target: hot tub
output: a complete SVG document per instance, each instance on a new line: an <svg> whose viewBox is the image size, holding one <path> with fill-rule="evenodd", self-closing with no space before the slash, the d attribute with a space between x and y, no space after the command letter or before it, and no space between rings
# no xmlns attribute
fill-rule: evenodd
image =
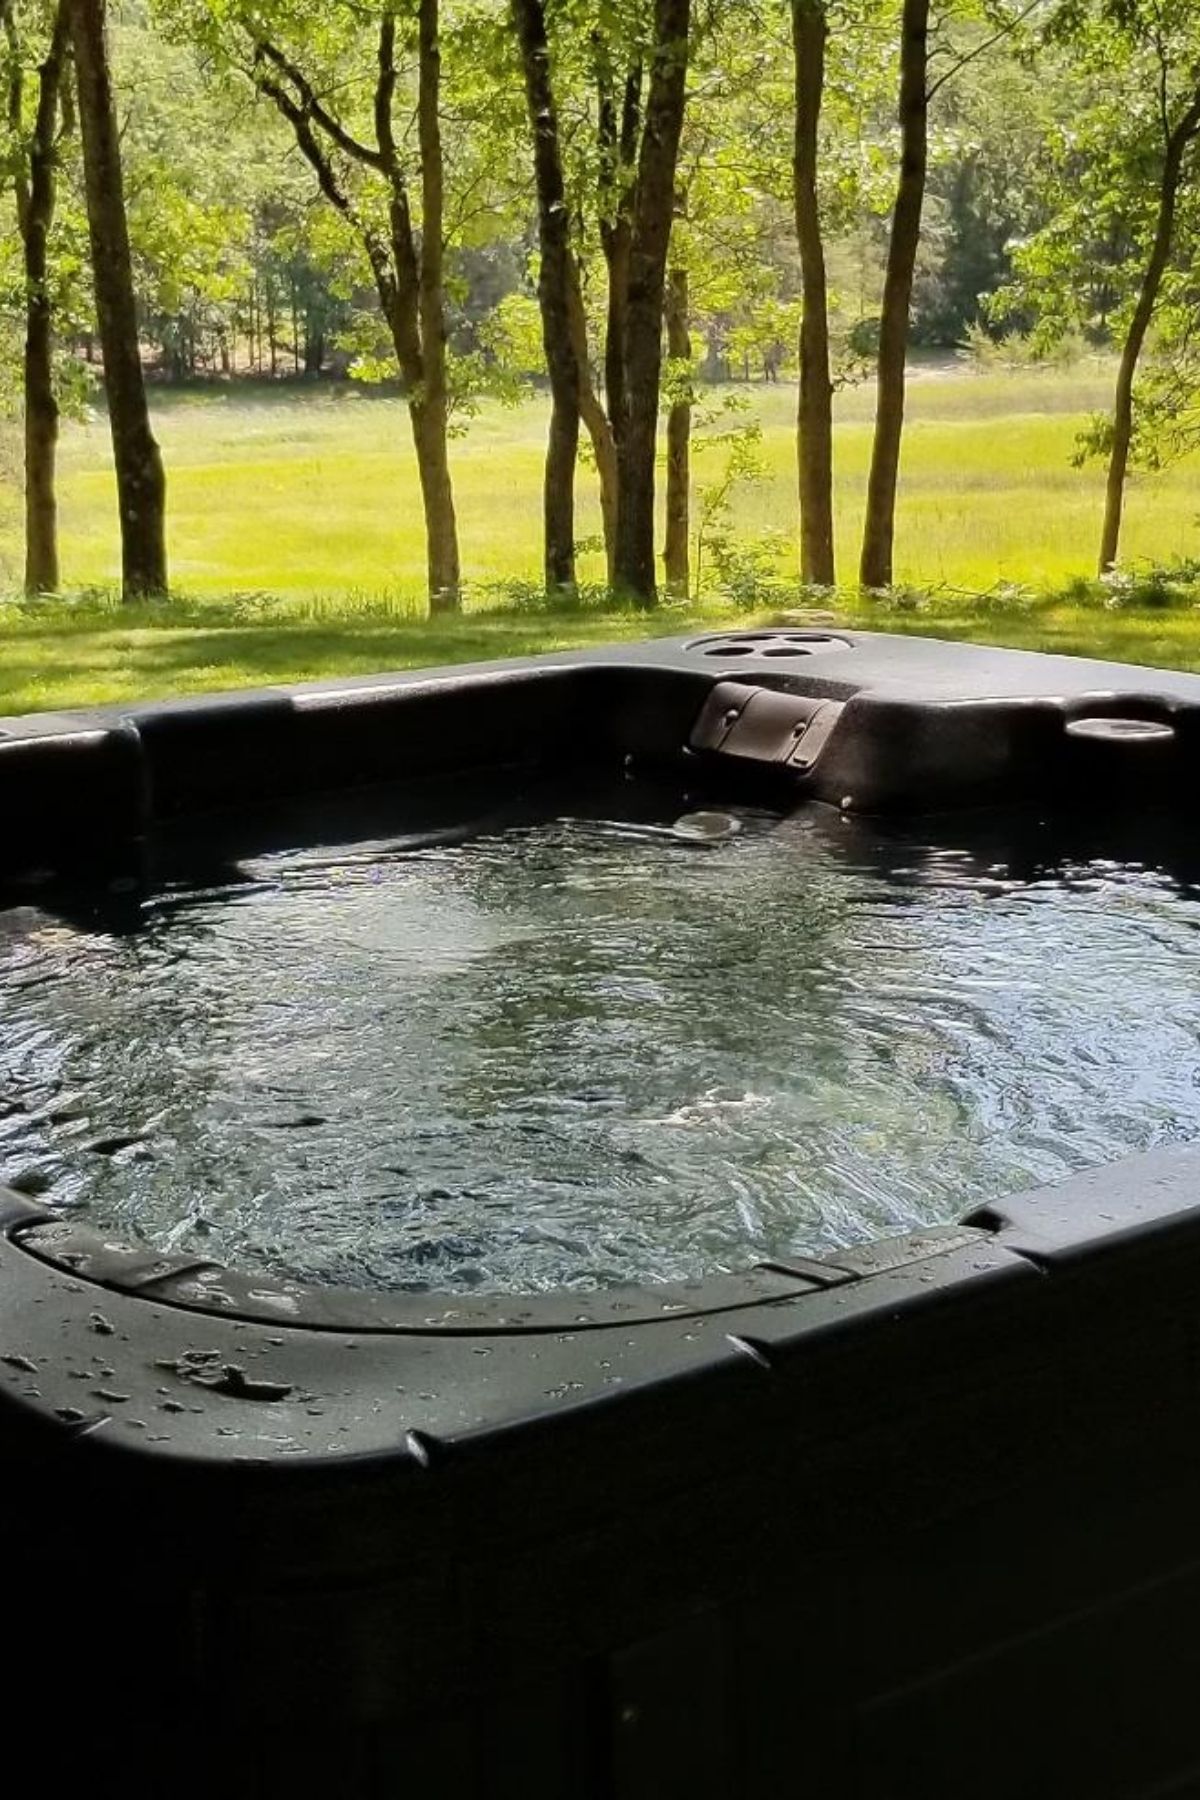
<svg viewBox="0 0 1200 1800"><path fill-rule="evenodd" d="M0 1192L0 1439L15 1756L34 1743L42 1777L142 1793L629 1797L1141 1795L1200 1792L1193 1717L1200 1160L1181 1107L1152 1150L1022 1192L963 1191L948 1216L835 1244L767 1238L758 1257L636 1282L452 1278L306 1281L260 1246L231 1262L197 1237L123 1234L94 1203L61 1205L30 1180ZM622 784L638 828L719 838L729 817L811 818L819 831L907 831L1024 869L1061 852L1160 871L1182 892L1196 879L1189 837L1200 746L1200 677L882 636L782 628L121 709L0 721L0 855L11 936L60 930L102 937L185 871L239 870L284 848L453 835L554 815L564 795ZM731 1011L756 1017L734 961L713 972ZM1172 999L1148 981L1146 1013Z"/></svg>

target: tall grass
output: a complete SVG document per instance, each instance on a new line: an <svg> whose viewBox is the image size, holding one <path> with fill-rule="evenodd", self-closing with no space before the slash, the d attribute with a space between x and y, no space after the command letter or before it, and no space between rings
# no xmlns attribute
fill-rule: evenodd
<svg viewBox="0 0 1200 1800"><path fill-rule="evenodd" d="M400 399L351 390L216 390L155 394L156 419L169 470L169 530L173 580L193 595L262 592L297 597L372 595L386 608L420 604L424 579L423 533L406 412ZM999 578L1034 583L1056 582L1092 567L1099 525L1102 473L1070 465L1074 438L1089 413L1106 403L1111 382L1104 366L1087 365L1075 372L916 370L910 388L897 543L898 580L982 588ZM536 578L539 567L545 404L535 399L515 412L486 407L452 448L466 580L475 588ZM72 587L115 582L118 570L115 507L105 422L99 418L65 429L62 456L63 566ZM780 539L779 571L790 576L795 494L792 387L784 384L742 390L763 430L764 478L734 496L734 535ZM1200 544L1194 463L1131 483L1125 550L1128 557L1160 559L1193 554ZM854 574L873 405L869 388L850 388L838 397L837 455L840 568ZM0 585L15 583L20 567L19 519L11 484L0 475ZM594 477L584 469L579 479L581 537L599 539ZM722 452L699 450L695 478L710 480ZM601 559L594 552L581 562L583 580L601 580Z"/></svg>
<svg viewBox="0 0 1200 1800"><path fill-rule="evenodd" d="M173 599L168 607L121 608L115 593L119 554L105 421L67 426L62 449L63 564L73 596L54 602L0 601L0 712L509 655L691 627L736 613L745 622L804 599L794 586L794 391L786 384L743 391L762 433L763 477L733 495L733 539L758 548L774 592L725 587L653 618L612 608L603 591L599 552L582 557L583 594L573 610L546 611L538 591L545 405L485 409L453 451L468 600L465 617L431 623L425 618L423 532L405 410L395 397L344 390L230 389L155 394L156 421L168 462ZM1073 438L1088 413L1107 402L1109 371L1091 364L1069 373L917 368L910 386L897 552L898 593L880 606L847 591L815 602L871 629L919 631L1184 667L1200 667L1200 589L1186 582L1156 597L1152 582L1114 593L1077 581L1092 566L1101 505L1101 470L1072 467ZM1131 482L1125 548L1129 562L1175 562L1198 556L1196 462ZM839 395L837 445L840 568L853 579L873 403L866 388ZM12 471L0 465L0 594L14 591L21 565L19 502ZM579 533L598 544L600 524L592 474L580 471ZM725 451L697 447L696 483L712 481Z"/></svg>

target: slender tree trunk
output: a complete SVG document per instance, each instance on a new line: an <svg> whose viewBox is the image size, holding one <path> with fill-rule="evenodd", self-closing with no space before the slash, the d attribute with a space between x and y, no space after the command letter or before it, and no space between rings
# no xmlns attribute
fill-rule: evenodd
<svg viewBox="0 0 1200 1800"><path fill-rule="evenodd" d="M606 578L610 589L615 580L616 523L617 519L617 456L612 424L593 386L588 352L587 323L577 268L572 257L570 286L568 295L572 336L575 347L575 362L579 377L579 402L580 416L590 438L597 467L603 533L606 556Z"/></svg>
<svg viewBox="0 0 1200 1800"><path fill-rule="evenodd" d="M641 126L642 72L640 66L631 70L625 79L619 119L611 93L601 84L599 144L601 171L601 240L607 268L607 305L604 347L604 391L615 459L626 417L625 345L636 182L636 157Z"/></svg>
<svg viewBox="0 0 1200 1800"><path fill-rule="evenodd" d="M544 479L544 571L547 590L572 589L575 584L574 490L580 423L581 378L572 331L570 299L571 277L570 217L567 205L556 108L551 77L543 0L511 0L511 11L521 53L527 111L533 142L540 253L538 295L552 406Z"/></svg>
<svg viewBox="0 0 1200 1800"><path fill-rule="evenodd" d="M410 401L410 417L419 475L427 540L427 563L430 609L436 615L460 609L460 575L455 511L449 463L446 409L443 398L433 402Z"/></svg>
<svg viewBox="0 0 1200 1800"><path fill-rule="evenodd" d="M576 395L565 404L553 399L545 462L543 506L544 556L544 580L549 593L569 593L574 590L576 579L574 529L574 484L579 442L580 415Z"/></svg>
<svg viewBox="0 0 1200 1800"><path fill-rule="evenodd" d="M412 404L413 428L421 474L427 531L430 608L433 613L455 612L461 608L461 576L456 516L448 457L448 401L444 280L443 276L444 170L440 128L440 96L441 80L439 0L419 0L418 33L419 82L417 107L423 208L419 282L419 305L423 383L422 398Z"/></svg>
<svg viewBox="0 0 1200 1800"><path fill-rule="evenodd" d="M1200 128L1200 90L1168 138L1160 183L1155 235L1121 353L1114 400L1113 432L1107 471L1105 505L1099 556L1099 573L1104 574L1115 565L1119 546L1125 486L1133 436L1133 391L1137 367L1171 253L1178 197L1185 157Z"/></svg>
<svg viewBox="0 0 1200 1800"><path fill-rule="evenodd" d="M597 467L602 528L606 559L606 579L610 590L616 584L616 547L618 508L618 462L611 424L590 384L581 409L582 420L588 430Z"/></svg>
<svg viewBox="0 0 1200 1800"><path fill-rule="evenodd" d="M421 492L426 537L428 590L431 614L459 610L461 589L456 519L448 451L448 411L444 372L444 339L441 379L428 376L421 326L420 281L411 230L394 215L393 260L404 273L397 284L385 270L377 276L398 363L408 394L408 408Z"/></svg>
<svg viewBox="0 0 1200 1800"><path fill-rule="evenodd" d="M832 379L831 374L826 263L817 187L819 122L823 98L828 24L825 0L792 0L795 85L794 196L796 229L802 276L803 308L799 342L799 383L797 425L797 451L802 581L827 586L835 583L833 492Z"/></svg>
<svg viewBox="0 0 1200 1800"><path fill-rule="evenodd" d="M167 592L165 533L165 478L160 452L152 432L141 363L118 134L106 40L106 0L67 0L78 85L79 113L94 283L116 472L122 548L123 596L127 601Z"/></svg>
<svg viewBox="0 0 1200 1800"><path fill-rule="evenodd" d="M617 433L618 497L616 584L641 606L651 609L657 602L654 536L655 455L660 386L666 265L673 217L678 153L685 106L690 27L690 0L656 0L654 54L640 152L626 306L623 370L625 397L623 428Z"/></svg>
<svg viewBox="0 0 1200 1800"><path fill-rule="evenodd" d="M604 380L605 402L615 441L619 443L627 416L624 348L627 334L630 234L628 222L622 220L617 223L609 239L608 280L605 327Z"/></svg>
<svg viewBox="0 0 1200 1800"><path fill-rule="evenodd" d="M906 361L913 276L920 235L928 156L928 105L927 96L929 0L903 0L900 89L901 163L886 264L877 370L877 405L859 578L865 588L884 588L892 582L896 498L904 417Z"/></svg>
<svg viewBox="0 0 1200 1800"><path fill-rule="evenodd" d="M27 184L18 176L18 214L23 246L26 318L24 357L24 418L26 547L24 587L29 596L57 591L60 580L57 529L56 468L59 416L53 377L53 311L49 289L48 239L55 211L58 151L57 142L60 91L68 40L68 23L61 2L55 14L48 53L38 72L38 102L30 148Z"/></svg>
<svg viewBox="0 0 1200 1800"><path fill-rule="evenodd" d="M277 376L277 327L276 296L273 282L268 281L266 291L266 308L269 366L270 374L273 379Z"/></svg>
<svg viewBox="0 0 1200 1800"><path fill-rule="evenodd" d="M689 385L686 393L674 399L667 420L666 521L664 552L664 573L667 592L673 597L687 599L690 585L689 556L690 522L690 459L692 408ZM673 361L690 364L692 349L689 328L690 299L687 267L676 265L668 275L666 293L667 352Z"/></svg>

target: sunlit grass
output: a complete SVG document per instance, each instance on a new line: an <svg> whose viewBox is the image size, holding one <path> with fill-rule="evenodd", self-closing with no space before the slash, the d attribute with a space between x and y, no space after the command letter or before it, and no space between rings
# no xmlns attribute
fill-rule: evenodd
<svg viewBox="0 0 1200 1800"><path fill-rule="evenodd" d="M406 411L399 399L343 388L155 392L156 421L169 471L170 556L175 590L188 598L165 609L121 609L112 597L119 563L106 423L100 418L66 427L61 457L64 577L83 602L0 607L0 709L5 712L531 652L645 634L645 616L605 609L552 615L503 607L505 584L536 582L539 566L545 405L536 400L513 412L486 407L452 448L469 611L462 620L424 622L424 539ZM836 605L858 624L1200 668L1200 616L1188 607L1142 614L1069 598L997 608L969 598L1004 581L1054 591L1092 567L1101 506L1102 471L1071 465L1077 430L1109 398L1110 371L1099 363L1066 373L917 368L910 386L897 547L897 582L933 592L920 613L872 610L846 591ZM786 585L794 578L794 388L782 385L738 390L763 430L763 477L734 495L733 531L744 542L773 538L777 573ZM1200 555L1196 461L1131 481L1124 547L1129 562ZM837 464L840 573L848 585L855 573L874 396L866 387L838 395ZM20 573L19 511L11 482L0 486L0 591L14 588ZM688 611L659 614L652 629L685 630L694 620L731 616L728 598L709 590ZM594 475L580 471L580 536L599 540ZM725 451L697 446L696 489L712 481ZM602 560L593 548L580 562L583 581L599 583Z"/></svg>
<svg viewBox="0 0 1200 1800"><path fill-rule="evenodd" d="M166 607L126 608L109 596L58 602L0 604L0 713L112 703L159 696L550 652L659 634L677 634L723 622L750 626L780 616L777 606L733 614L728 605L665 608L654 615L607 607L559 613L495 606L433 623L413 613L408 598L362 594L269 600L257 595L177 601ZM1171 609L1111 609L1098 599L1017 595L1010 601L937 590L912 611L845 593L821 602L850 628L954 638L1184 669L1200 669L1200 609L1186 603Z"/></svg>
<svg viewBox="0 0 1200 1800"><path fill-rule="evenodd" d="M343 389L155 393L156 421L168 465L170 554L176 585L198 595L255 589L290 595L386 591L420 600L425 576L422 522L405 407L397 398ZM1099 364L1068 373L916 371L910 387L897 542L897 579L985 588L999 578L1045 583L1092 568L1102 497L1102 470L1070 463L1075 436L1090 413L1108 402L1110 372ZM536 399L516 411L486 407L452 448L465 577L474 586L537 576L545 405ZM63 565L70 587L114 582L119 572L114 500L105 422L100 419L65 429L62 459ZM733 528L747 538L778 535L785 568L795 526L794 391L784 383L738 391L762 426L765 478L734 496ZM1131 482L1125 542L1127 557L1163 559L1200 550L1195 462ZM857 386L838 395L838 551L843 578L855 573L873 404L871 389ZM11 504L0 519L0 581L14 582L21 560L17 516ZM584 469L579 482L581 537L599 535L594 477ZM698 450L696 484L711 482L723 452ZM599 557L584 557L582 578L600 579Z"/></svg>
<svg viewBox="0 0 1200 1800"><path fill-rule="evenodd" d="M332 599L299 600L272 607L179 602L164 608L124 608L111 601L0 606L0 714L68 707L430 665L472 662L688 630L725 615L693 609L666 609L653 617L615 609L573 614L546 614L494 608L432 623L415 615L404 601L380 609L362 597L342 603Z"/></svg>

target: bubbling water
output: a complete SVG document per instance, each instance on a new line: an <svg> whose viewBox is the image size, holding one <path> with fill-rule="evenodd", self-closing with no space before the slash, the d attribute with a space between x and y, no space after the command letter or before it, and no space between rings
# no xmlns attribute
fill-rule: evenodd
<svg viewBox="0 0 1200 1800"><path fill-rule="evenodd" d="M97 1227L164 1249L313 1280L390 1289L502 1292L688 1278L797 1252L810 1255L959 1216L969 1206L1199 1131L1200 908L1192 888L1142 863L1084 860L1029 867L809 810L784 821L745 809L623 820L617 794L603 816L563 816L458 842L391 841L248 858L221 881L165 886L142 901L133 926L70 923L28 904L0 914L0 1177Z"/></svg>

